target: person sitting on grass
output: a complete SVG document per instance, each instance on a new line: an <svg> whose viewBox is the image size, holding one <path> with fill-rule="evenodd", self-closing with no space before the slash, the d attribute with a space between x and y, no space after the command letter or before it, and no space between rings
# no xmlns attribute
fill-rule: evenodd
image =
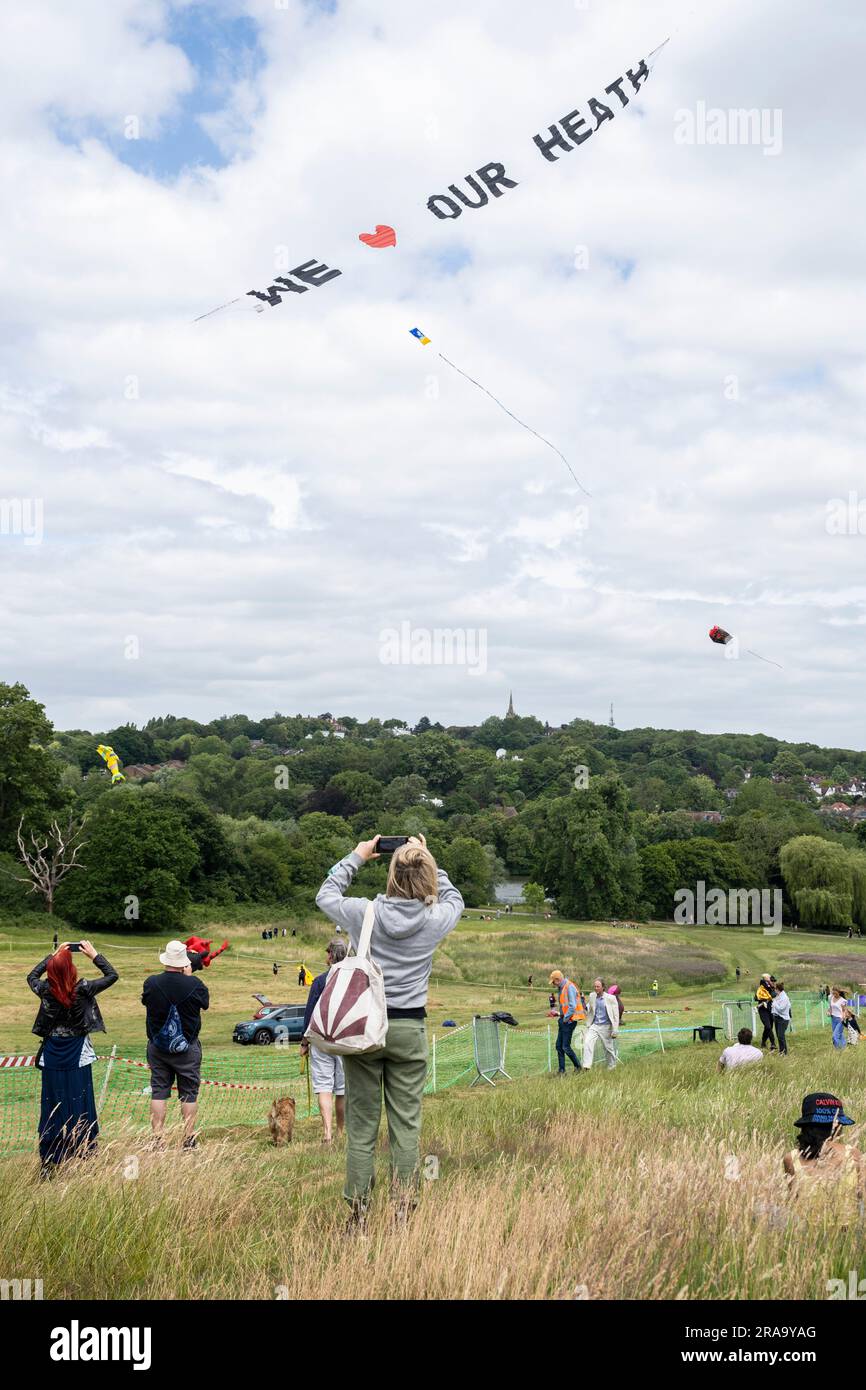
<svg viewBox="0 0 866 1390"><path fill-rule="evenodd" d="M463 898L434 860L423 836L412 837L391 856L385 894L376 895L370 953L383 975L388 1022L385 1046L344 1058L347 1099L347 1170L344 1194L351 1207L349 1231L363 1232L374 1179L374 1159L383 1099L388 1123L392 1179L398 1223L404 1224L417 1202L422 1101L427 1075L426 1003L434 950L459 922L464 906ZM316 905L346 933L357 951L368 899L344 896L360 869L379 856L377 834L333 866L316 896Z"/></svg>
<svg viewBox="0 0 866 1390"><path fill-rule="evenodd" d="M842 1127L854 1124L854 1120L845 1114L842 1102L831 1093L810 1093L803 1099L800 1117L794 1122L799 1131L797 1149L786 1154L783 1161L784 1170L788 1178L790 1198L814 1203L820 1194L848 1206L851 1211L862 1210L864 1182L864 1161L860 1150L853 1145L845 1145L841 1140Z"/></svg>
<svg viewBox="0 0 866 1390"><path fill-rule="evenodd" d="M323 1125L323 1142L328 1145L332 1144L334 1115L336 1111L337 1134L342 1134L344 1128L345 1108L345 1077L342 1057L325 1052L304 1038L301 1043L301 1054L307 1058L307 1064L310 1068L311 1082L318 1103ZM347 945L345 940L338 938L330 942L326 951L327 969L315 978L309 992L304 1017L304 1034L309 1026L316 1004L324 989L331 966L346 958Z"/></svg>
<svg viewBox="0 0 866 1390"><path fill-rule="evenodd" d="M724 1049L719 1059L718 1069L722 1072L763 1060L763 1054L762 1050L752 1045L753 1039L752 1031L748 1027L744 1027L739 1030L736 1043Z"/></svg>
<svg viewBox="0 0 866 1390"><path fill-rule="evenodd" d="M62 943L29 972L26 983L41 1001L32 1031L43 1040L35 1061L42 1074L41 1109L38 1130L42 1177L48 1177L66 1158L86 1157L95 1150L99 1133L92 1076L92 1063L97 1058L88 1034L106 1030L95 996L115 984L119 975L87 939L78 943L78 949L100 969L102 979L80 979L69 943Z"/></svg>

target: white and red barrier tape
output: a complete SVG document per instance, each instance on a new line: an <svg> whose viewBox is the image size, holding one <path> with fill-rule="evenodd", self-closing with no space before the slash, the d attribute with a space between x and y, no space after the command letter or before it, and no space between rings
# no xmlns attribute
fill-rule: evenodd
<svg viewBox="0 0 866 1390"><path fill-rule="evenodd" d="M215 1087L250 1090L270 1090L271 1087L247 1083L240 1083L210 1080L202 1078L201 1084ZM114 1062L120 1062L130 1065L149 1069L149 1064L145 1061L120 1057L114 1057ZM113 1060L107 1055L98 1054L96 1059L106 1061Z"/></svg>
<svg viewBox="0 0 866 1390"><path fill-rule="evenodd" d="M257 1090L272 1090L270 1086L251 1083L242 1083L202 1079L202 1085L232 1089ZM35 1062L35 1055L29 1056L0 1056L0 1068L26 1067L33 1066ZM145 1068L149 1065L146 1061L117 1057L111 1058L107 1055L99 1054L96 1060L121 1062L130 1065Z"/></svg>

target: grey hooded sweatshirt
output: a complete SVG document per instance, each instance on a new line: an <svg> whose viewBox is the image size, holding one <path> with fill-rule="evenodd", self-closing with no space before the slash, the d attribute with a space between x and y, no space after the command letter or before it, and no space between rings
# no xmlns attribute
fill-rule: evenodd
<svg viewBox="0 0 866 1390"><path fill-rule="evenodd" d="M462 896L443 871L438 870L438 901L428 906L420 900L376 895L370 955L382 970L388 1008L419 1009L426 1004L428 983L435 949L459 921L464 908ZM317 906L347 933L353 946L357 950L368 899L343 896L365 861L353 851L333 867L316 896Z"/></svg>

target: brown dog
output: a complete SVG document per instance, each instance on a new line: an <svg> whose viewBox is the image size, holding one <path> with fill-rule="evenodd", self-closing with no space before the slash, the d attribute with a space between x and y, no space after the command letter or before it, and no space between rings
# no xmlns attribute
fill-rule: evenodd
<svg viewBox="0 0 866 1390"><path fill-rule="evenodd" d="M274 1099L269 1114L268 1119L273 1145L282 1146L288 1144L292 1139L295 1119L296 1103L294 1097L283 1097Z"/></svg>

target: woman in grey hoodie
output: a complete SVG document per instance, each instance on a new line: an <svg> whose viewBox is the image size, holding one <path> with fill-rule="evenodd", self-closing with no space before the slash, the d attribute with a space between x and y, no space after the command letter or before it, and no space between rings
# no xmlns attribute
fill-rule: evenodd
<svg viewBox="0 0 866 1390"><path fill-rule="evenodd" d="M464 907L462 896L435 863L423 836L413 837L391 856L386 893L376 895L370 954L383 973L388 1019L386 1045L365 1054L344 1057L346 1090L347 1172L345 1194L356 1221L362 1225L374 1179L374 1153L380 1123L383 1094L388 1125L393 1186L398 1200L398 1215L404 1219L414 1202L418 1176L422 1097L427 1073L426 1000L434 950L459 920ZM378 836L363 842L331 869L316 898L316 904L346 933L357 950L368 899L343 896L366 861L378 858Z"/></svg>

